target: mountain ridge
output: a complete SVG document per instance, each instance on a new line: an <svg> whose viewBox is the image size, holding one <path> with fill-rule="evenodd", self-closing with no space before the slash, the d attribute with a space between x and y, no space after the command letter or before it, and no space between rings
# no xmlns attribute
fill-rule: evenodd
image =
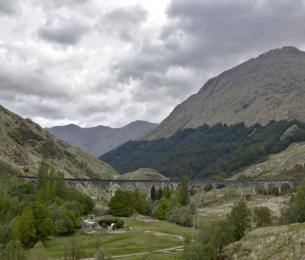
<svg viewBox="0 0 305 260"><path fill-rule="evenodd" d="M120 145L130 140L134 140L138 139L142 137L155 128L158 125L156 124L145 121L140 120L136 120L122 127L114 128L107 126L99 125L92 127L84 127L84 128L74 124L72 124L61 126L57 126L45 129L56 137L84 150L89 153L97 157L109 151L114 149Z"/></svg>
<svg viewBox="0 0 305 260"><path fill-rule="evenodd" d="M25 119L0 105L0 168L4 168L13 173L17 173L27 175L35 175L41 161L44 161L53 166L54 168L63 172L66 177L87 178L114 178L118 173L109 165L102 161L97 159L82 151L56 138L30 119Z"/></svg>
<svg viewBox="0 0 305 260"><path fill-rule="evenodd" d="M265 125L272 120L278 121L296 119L305 122L305 105L303 101L305 97L305 52L301 51L294 47L287 46L285 47L271 50L260 55L223 72L217 76L209 79L197 93L192 95L187 99L176 107L164 121L153 131L143 138L150 140L171 136L180 130L188 128L196 128L203 124L214 125L218 123L223 123L231 125L243 122L249 126L258 123Z"/></svg>

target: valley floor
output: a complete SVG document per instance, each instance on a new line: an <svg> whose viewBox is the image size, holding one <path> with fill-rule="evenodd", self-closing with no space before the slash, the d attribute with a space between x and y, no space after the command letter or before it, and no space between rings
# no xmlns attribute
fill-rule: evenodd
<svg viewBox="0 0 305 260"><path fill-rule="evenodd" d="M71 241L76 239L81 247L83 247L83 259L89 259L94 257L98 247L115 259L139 259L140 256L148 254L154 257L151 259L176 259L179 257L181 249L183 249L183 236L193 234L197 231L191 228L187 228L163 221L158 221L151 218L140 216L137 217L125 218L125 226L129 226L129 230L108 232L104 231L95 232L88 234L76 234L72 236L60 237L51 238L46 247L41 244L37 244L30 252L30 254L33 258L38 257L53 259L63 259L65 255L65 247L71 243Z"/></svg>
<svg viewBox="0 0 305 260"><path fill-rule="evenodd" d="M41 244L37 244L30 252L34 259L39 259L37 256L43 259L64 259L65 249L75 239L83 249L83 258L89 260L93 260L98 247L114 259L124 259L128 260L141 259L145 256L149 259L182 259L182 251L184 244L184 237L195 235L197 231L193 228L187 228L164 221L160 221L150 217L140 215L136 215L128 218L123 218L127 229L119 231L99 231L85 234L83 233L78 233L72 236L60 237L51 238L46 247ZM224 254L231 259L300 259L299 254L305 254L304 249L300 247L305 246L305 225L291 225L289 226L282 226L261 228L251 231L240 241L232 244L227 247ZM240 200L240 194L238 189L217 189L215 200L213 191L205 192L205 208L198 208L198 221L209 221L224 218L231 210L234 204ZM290 198L290 195L277 196L257 194L256 196L251 196L247 202L248 208L253 209L259 206L267 206L272 212L273 217L276 218L280 216L280 210L286 205ZM196 193L193 197L193 201L196 205L200 205L200 194ZM276 251L279 256L278 258L269 258ZM244 188L244 194L250 194L250 190ZM279 258L284 250L286 258ZM265 249L267 250L266 257L263 258ZM292 257L293 251L297 257ZM287 251L283 248L287 247Z"/></svg>

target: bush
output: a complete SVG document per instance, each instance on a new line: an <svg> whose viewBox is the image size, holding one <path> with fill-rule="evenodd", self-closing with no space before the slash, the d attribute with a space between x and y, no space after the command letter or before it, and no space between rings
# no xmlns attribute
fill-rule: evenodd
<svg viewBox="0 0 305 260"><path fill-rule="evenodd" d="M161 220L165 220L165 217L167 213L169 210L169 200L165 198L162 198L157 204L154 210L153 211L153 216Z"/></svg>
<svg viewBox="0 0 305 260"><path fill-rule="evenodd" d="M196 241L186 246L183 253L183 259L190 260L213 260L217 259L217 249L212 245L210 243L202 245L200 242Z"/></svg>
<svg viewBox="0 0 305 260"><path fill-rule="evenodd" d="M186 244L183 256L187 260L191 259L198 260L205 259L212 260L216 260L219 253L223 248L226 245L233 241L232 230L228 221L216 221L211 223L205 223L200 226L198 234L193 243Z"/></svg>
<svg viewBox="0 0 305 260"><path fill-rule="evenodd" d="M2 249L0 247L0 259L7 260L24 260L28 259L27 255L20 242L15 240L11 240L5 247L6 248Z"/></svg>
<svg viewBox="0 0 305 260"><path fill-rule="evenodd" d="M98 222L100 226L106 228L112 224L114 223L114 227L112 228L116 229L120 229L124 227L124 221L120 219L102 219L98 221Z"/></svg>
<svg viewBox="0 0 305 260"><path fill-rule="evenodd" d="M54 207L50 212L50 216L52 220L55 233L60 235L69 234L73 233L75 229L76 228L80 226L79 216L78 216L77 212L71 210L67 210L63 208Z"/></svg>
<svg viewBox="0 0 305 260"><path fill-rule="evenodd" d="M249 215L250 217L250 212L245 201L244 200L240 200L233 208L230 215L229 214L228 220L231 226L233 231L233 235L235 240L238 240L244 236L245 231L250 225L250 220Z"/></svg>
<svg viewBox="0 0 305 260"><path fill-rule="evenodd" d="M13 224L12 232L15 239L19 241L26 247L30 247L34 246L37 241L37 240L34 215L33 216L33 211L29 209L25 209L22 214L16 218Z"/></svg>
<svg viewBox="0 0 305 260"><path fill-rule="evenodd" d="M191 206L186 206L188 207L175 207L169 210L165 215L166 220L167 220L174 223L188 227L194 226L193 225L193 220L194 214L193 210Z"/></svg>
<svg viewBox="0 0 305 260"><path fill-rule="evenodd" d="M118 189L115 193L115 194L111 199L109 203L109 208L110 214L115 215L113 216L127 217L131 216L133 214L134 208L133 193L129 191L125 191Z"/></svg>
<svg viewBox="0 0 305 260"><path fill-rule="evenodd" d="M272 222L271 216L271 212L269 208L267 207L258 207L254 208L254 220L256 223L257 227L260 227L270 225Z"/></svg>
<svg viewBox="0 0 305 260"><path fill-rule="evenodd" d="M288 208L282 212L281 221L284 223L298 223L305 222L305 182L303 182L297 187L296 194L292 196Z"/></svg>

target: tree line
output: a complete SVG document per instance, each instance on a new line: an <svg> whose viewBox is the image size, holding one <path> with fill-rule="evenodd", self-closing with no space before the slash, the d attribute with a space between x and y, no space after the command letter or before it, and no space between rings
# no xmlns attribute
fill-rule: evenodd
<svg viewBox="0 0 305 260"><path fill-rule="evenodd" d="M151 141L144 140L140 141L130 141L126 143L114 150L99 157L121 172L128 172L139 168L148 167L158 170L164 175L174 178L179 178L179 176L186 175L192 178L223 177L228 177L243 168L265 159L267 155L280 152L287 148L292 142L299 142L305 140L305 124L298 121L272 121L265 126L257 124L249 127L242 123L229 126L224 124L218 124L211 127L204 125L196 129L186 129L179 132L169 138L164 138ZM298 127L292 132L285 135L285 131L293 125Z"/></svg>
<svg viewBox="0 0 305 260"><path fill-rule="evenodd" d="M168 187L160 188L156 189L156 187L152 186L149 196L138 189L132 190L117 190L109 203L109 213L115 216L124 217L131 216L134 212L154 217L160 220L167 220L171 222L185 226L192 226L195 214L196 214L196 206L191 202L188 187L188 178L185 176L181 176L181 183L176 190L174 190Z"/></svg>
<svg viewBox="0 0 305 260"><path fill-rule="evenodd" d="M94 203L90 197L80 192L75 188L69 186L64 183L64 177L62 173L57 171L52 167L46 163L42 161L37 173L38 178L37 183L29 182L19 179L5 172L0 172L0 191L0 259L6 259L8 254L22 252L22 248L27 249L32 247L39 241L45 244L51 235L63 235L72 234L76 228L80 226L80 216L88 213L92 211L94 207Z"/></svg>

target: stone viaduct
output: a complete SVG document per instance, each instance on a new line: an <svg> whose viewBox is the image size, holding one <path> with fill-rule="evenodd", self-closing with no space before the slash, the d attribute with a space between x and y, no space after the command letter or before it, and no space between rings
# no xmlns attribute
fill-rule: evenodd
<svg viewBox="0 0 305 260"><path fill-rule="evenodd" d="M205 203L204 196L204 191L207 186L211 187L213 191L214 199L216 199L217 192L217 188L222 187L226 188L233 187L237 187L242 198L244 195L243 187L250 187L253 194L255 197L258 187L262 187L268 195L271 186L277 187L278 194L281 194L283 186L286 185L291 188L302 181L299 179L249 179L245 180L189 180L189 191L191 191L193 187L200 187L200 206L203 207ZM101 200L101 189L104 187L108 194L108 199L110 200L114 192L118 188L125 189L134 188L138 188L147 192L147 196L150 196L150 192L153 185L157 188L163 188L167 186L175 190L179 186L180 182L176 180L134 180L112 179L93 179L71 178L65 178L64 180L66 184L73 185L81 184L87 187L92 186L96 188L96 196L97 200ZM38 177L32 176L18 176L21 178L31 181L37 181Z"/></svg>

